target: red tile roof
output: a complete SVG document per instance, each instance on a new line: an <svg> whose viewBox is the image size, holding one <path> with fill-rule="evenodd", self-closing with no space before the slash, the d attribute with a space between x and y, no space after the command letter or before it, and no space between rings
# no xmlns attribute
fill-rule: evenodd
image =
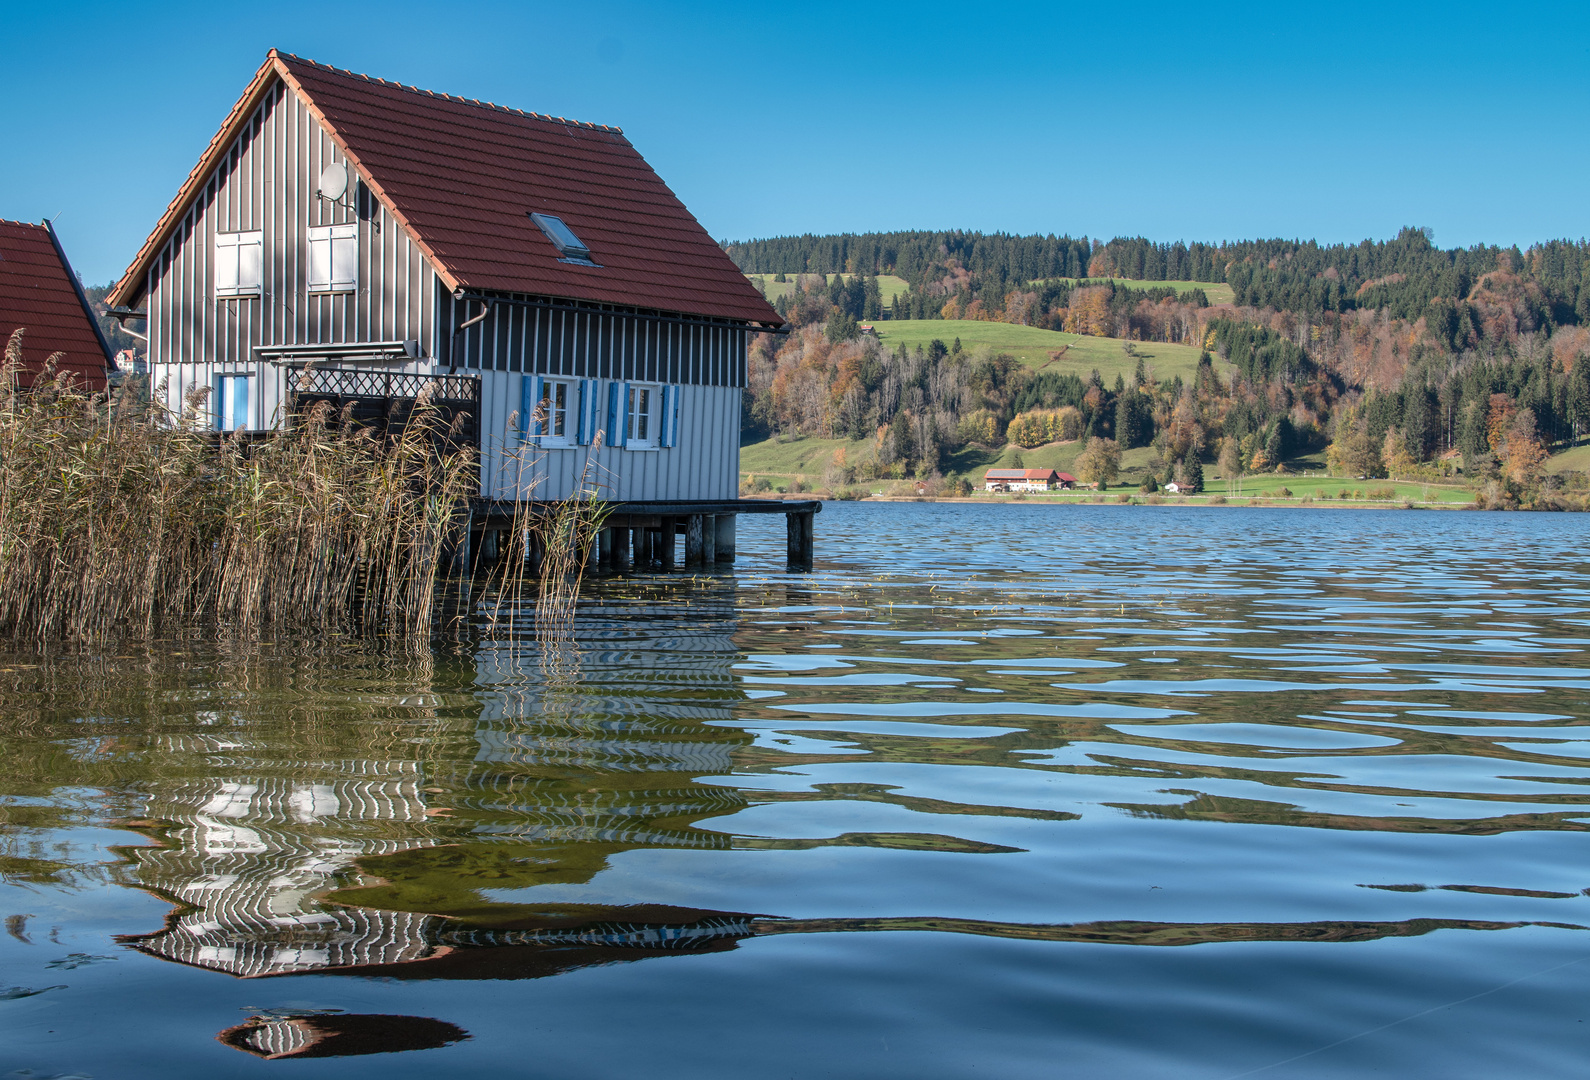
<svg viewBox="0 0 1590 1080"><path fill-rule="evenodd" d="M140 296L148 265L260 99L279 78L300 95L378 198L404 226L450 288L532 294L777 325L783 321L617 128L575 122L435 93L348 72L273 51L110 298L118 306ZM561 263L557 251L527 215L533 211L560 217L589 248L600 269Z"/></svg>
<svg viewBox="0 0 1590 1080"><path fill-rule="evenodd" d="M1062 475L1051 469L988 469L985 475L985 480L1053 480L1060 479Z"/></svg>
<svg viewBox="0 0 1590 1080"><path fill-rule="evenodd" d="M49 356L59 351L66 354L56 370L71 372L90 389L104 389L111 362L108 349L78 287L77 282L48 225L0 220L0 348L4 347L16 329L24 329L23 344L25 368L21 378L24 384L31 384Z"/></svg>

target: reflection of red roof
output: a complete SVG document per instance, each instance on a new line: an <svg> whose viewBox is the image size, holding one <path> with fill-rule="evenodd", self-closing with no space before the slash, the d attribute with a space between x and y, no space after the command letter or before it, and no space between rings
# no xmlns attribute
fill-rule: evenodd
<svg viewBox="0 0 1590 1080"><path fill-rule="evenodd" d="M49 225L0 220L0 349L18 327L24 329L23 345L26 367L21 377L24 384L30 384L49 356L57 352L66 353L57 370L73 372L80 384L94 390L103 389L111 362L108 349L68 263Z"/></svg>
<svg viewBox="0 0 1590 1080"><path fill-rule="evenodd" d="M116 305L139 298L147 269L259 102L279 79L299 94L377 197L403 225L449 287L549 296L777 325L784 322L617 128L565 120L426 91L337 69L273 50L110 298ZM560 217L588 248L597 267L569 265L528 215L533 211Z"/></svg>
<svg viewBox="0 0 1590 1080"><path fill-rule="evenodd" d="M985 475L985 480L1045 480L1052 481L1062 479L1062 475L1051 469L988 469Z"/></svg>

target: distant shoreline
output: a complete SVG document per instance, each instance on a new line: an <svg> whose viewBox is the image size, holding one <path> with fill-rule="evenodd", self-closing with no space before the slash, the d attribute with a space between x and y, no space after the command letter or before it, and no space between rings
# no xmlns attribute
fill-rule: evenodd
<svg viewBox="0 0 1590 1080"><path fill-rule="evenodd" d="M1256 496L1238 496L1221 503L1210 502L1206 496L1199 501L1163 498L1157 503L1148 502L1149 495L1132 493L1130 501L1122 502L1108 496L1081 498L982 498L975 496L871 495L856 499L841 499L817 493L803 493L793 495L740 495L740 499L750 501L785 502L808 501L831 502L914 503L953 503L986 505L1019 504L1061 506L1094 506L1123 508L1137 506L1228 509L1235 508L1280 508L1304 510L1345 510L1352 509L1465 511L1483 509L1473 502L1419 502L1355 500L1335 500L1304 503L1297 500L1267 499Z"/></svg>

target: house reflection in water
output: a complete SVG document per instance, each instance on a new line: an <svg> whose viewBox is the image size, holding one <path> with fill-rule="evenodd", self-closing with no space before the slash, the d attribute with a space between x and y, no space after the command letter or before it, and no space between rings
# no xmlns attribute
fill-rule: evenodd
<svg viewBox="0 0 1590 1080"><path fill-rule="evenodd" d="M150 814L162 824L157 836L164 846L137 849L137 883L180 905L160 932L126 941L141 950L167 959L244 976L295 973L329 966L414 959L426 953L423 915L342 908L320 904L315 897L344 882L356 859L430 845L418 761L349 760L320 764L261 761L253 776L236 756L241 747L235 741L190 736L170 739L167 753L198 755L213 763L230 754L238 770L228 777L182 783L151 801Z"/></svg>
<svg viewBox="0 0 1590 1080"><path fill-rule="evenodd" d="M694 826L700 819L733 813L746 805L738 790L695 782L698 776L731 774L734 750L751 739L732 724L738 702L733 600L695 597L687 617L678 605L626 604L583 610L579 681L548 689L533 642L481 642L472 678L420 696L428 722L421 727L380 717L277 727L267 718L227 736L167 735L159 752L182 779L152 779L147 821L137 824L161 845L131 849L135 866L127 881L177 904L162 930L123 939L126 944L160 958L245 977L388 968L444 959L468 943L451 939L446 898L421 905L362 895L382 890L360 867L376 859L382 876L440 859L452 899L478 905L482 887L589 880L616 853L639 847L728 848L731 836ZM715 914L644 909L671 925ZM565 941L554 951L601 949L616 943ZM717 930L709 947L731 947L736 934ZM433 703L450 696L465 707L437 710ZM526 879L503 880L504 866Z"/></svg>

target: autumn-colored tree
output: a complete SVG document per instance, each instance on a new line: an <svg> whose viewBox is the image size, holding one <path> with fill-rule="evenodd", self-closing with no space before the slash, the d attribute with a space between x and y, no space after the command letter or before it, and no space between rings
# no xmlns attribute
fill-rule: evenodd
<svg viewBox="0 0 1590 1080"><path fill-rule="evenodd" d="M1388 428L1381 450L1381 459L1388 476L1394 479L1405 477L1415 467L1416 463L1407 448L1406 441L1401 432L1395 427Z"/></svg>
<svg viewBox="0 0 1590 1080"><path fill-rule="evenodd" d="M998 418L991 412L985 409L975 411L962 417L956 431L963 442L993 445L997 439L998 427Z"/></svg>
<svg viewBox="0 0 1590 1080"><path fill-rule="evenodd" d="M1538 479L1541 465L1547 457L1547 452L1538 435L1536 418L1532 409L1524 408L1515 414L1507 430L1502 458L1507 476L1519 485L1529 485Z"/></svg>
<svg viewBox="0 0 1590 1080"><path fill-rule="evenodd" d="M1346 406L1338 418L1336 437L1327 449L1327 468L1334 475L1349 477L1375 477L1382 473L1381 449L1369 433L1367 417L1361 407Z"/></svg>
<svg viewBox="0 0 1590 1080"><path fill-rule="evenodd" d="M1091 286L1078 289L1072 292L1064 323L1067 332L1105 337L1109 331L1109 301L1111 289L1101 286Z"/></svg>
<svg viewBox="0 0 1590 1080"><path fill-rule="evenodd" d="M1486 420L1486 436L1489 449L1500 458L1505 456L1504 447L1508 431L1517 413L1517 409L1511 397L1504 393L1495 393L1490 396Z"/></svg>
<svg viewBox="0 0 1590 1080"><path fill-rule="evenodd" d="M1018 325L1030 325L1038 307L1039 293L1014 290L1006 297L1003 322Z"/></svg>
<svg viewBox="0 0 1590 1080"><path fill-rule="evenodd" d="M1106 484L1114 481L1119 474L1120 450L1115 440L1097 437L1088 440L1076 461L1077 475L1083 482Z"/></svg>
<svg viewBox="0 0 1590 1080"><path fill-rule="evenodd" d="M1221 470L1221 476L1226 482L1229 493L1238 490L1244 469L1240 448L1236 440L1230 436L1221 440L1217 463Z"/></svg>

